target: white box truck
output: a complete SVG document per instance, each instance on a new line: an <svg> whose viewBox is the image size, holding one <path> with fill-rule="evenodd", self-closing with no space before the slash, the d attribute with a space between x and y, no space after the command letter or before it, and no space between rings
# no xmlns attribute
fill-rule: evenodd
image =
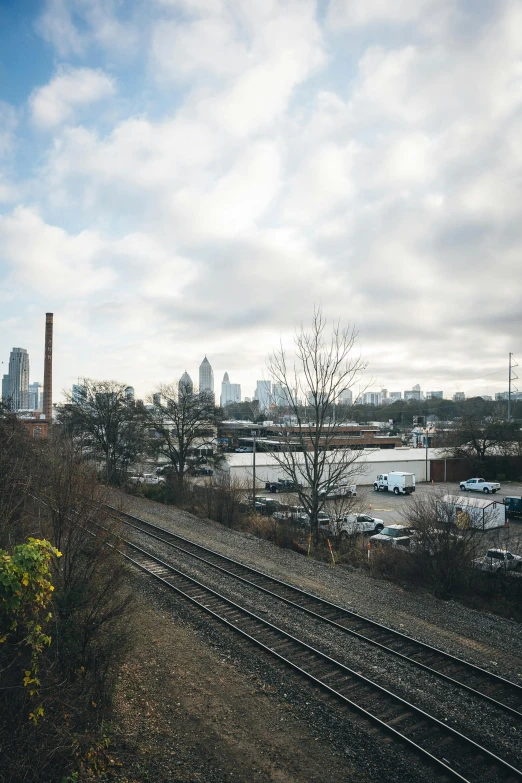
<svg viewBox="0 0 522 783"><path fill-rule="evenodd" d="M387 491L392 492L396 495L402 494L404 495L413 493L415 490L415 474L397 471L393 471L386 474L382 474L378 475L376 480L373 485L374 491Z"/></svg>

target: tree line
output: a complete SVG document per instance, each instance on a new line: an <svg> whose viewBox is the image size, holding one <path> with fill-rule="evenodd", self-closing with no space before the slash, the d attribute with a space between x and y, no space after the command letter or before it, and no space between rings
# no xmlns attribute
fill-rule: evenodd
<svg viewBox="0 0 522 783"><path fill-rule="evenodd" d="M94 774L106 766L109 756L103 730L120 664L132 636L132 601L123 560L111 545L118 541L118 527L104 509L105 492L91 465L80 458L68 441L56 433L44 440L33 440L14 414L0 406L0 781L39 783L63 779L68 772Z"/></svg>

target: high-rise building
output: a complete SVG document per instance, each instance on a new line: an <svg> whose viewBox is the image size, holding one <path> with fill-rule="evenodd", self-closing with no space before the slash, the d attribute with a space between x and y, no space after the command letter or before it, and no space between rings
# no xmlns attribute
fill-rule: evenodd
<svg viewBox="0 0 522 783"><path fill-rule="evenodd" d="M71 402L76 405L80 405L86 402L87 395L87 391L86 387L82 384L78 382L78 384L73 384L72 387Z"/></svg>
<svg viewBox="0 0 522 783"><path fill-rule="evenodd" d="M160 393L154 393L152 397L152 401L154 406L161 407L162 405L162 394Z"/></svg>
<svg viewBox="0 0 522 783"><path fill-rule="evenodd" d="M42 386L39 382L35 382L29 385L28 404L29 410L41 410L43 402L43 391Z"/></svg>
<svg viewBox="0 0 522 783"><path fill-rule="evenodd" d="M382 396L380 392L367 392L362 395L362 404L368 404L377 406L381 405L382 400Z"/></svg>
<svg viewBox="0 0 522 783"><path fill-rule="evenodd" d="M27 410L29 402L29 356L26 349L14 347L11 352L9 362L9 392L8 396L12 400L12 410Z"/></svg>
<svg viewBox="0 0 522 783"><path fill-rule="evenodd" d="M130 386L127 386L124 390L124 395L126 403L129 404L133 403L135 400L135 392L134 387Z"/></svg>
<svg viewBox="0 0 522 783"><path fill-rule="evenodd" d="M10 401L10 380L8 374L4 374L2 380L2 401L7 405Z"/></svg>
<svg viewBox="0 0 522 783"><path fill-rule="evenodd" d="M411 390L404 391L404 400L415 400L419 401L423 399L424 395L420 388L420 385L416 384Z"/></svg>
<svg viewBox="0 0 522 783"><path fill-rule="evenodd" d="M225 372L221 387L221 397L220 401L221 407L223 407L230 403L239 403L241 400L241 388L240 384L230 383L229 377L227 372Z"/></svg>
<svg viewBox="0 0 522 783"><path fill-rule="evenodd" d="M191 378L189 374L185 371L179 381L178 386L178 393L193 394L193 383Z"/></svg>
<svg viewBox="0 0 522 783"><path fill-rule="evenodd" d="M258 380L256 383L256 390L255 397L258 401L259 405L259 410L264 411L268 409L270 405L271 399L271 382L264 380Z"/></svg>
<svg viewBox="0 0 522 783"><path fill-rule="evenodd" d="M465 401L466 397L464 392L456 392L453 396L453 401L458 402Z"/></svg>
<svg viewBox="0 0 522 783"><path fill-rule="evenodd" d="M279 383L272 383L271 400L271 404L272 404L278 407L286 407L291 405L291 397L289 391L286 386Z"/></svg>
<svg viewBox="0 0 522 783"><path fill-rule="evenodd" d="M442 399L443 397L443 392L441 391L429 391L427 392L426 393L426 399L433 399L437 398Z"/></svg>
<svg viewBox="0 0 522 783"><path fill-rule="evenodd" d="M345 389L340 393L338 403L351 406L353 402L353 394L351 389Z"/></svg>
<svg viewBox="0 0 522 783"><path fill-rule="evenodd" d="M389 392L389 399L390 399L392 403L402 399L402 393L400 392Z"/></svg>
<svg viewBox="0 0 522 783"><path fill-rule="evenodd" d="M213 370L206 356L206 354L199 368L199 391L207 391L214 392L214 377Z"/></svg>

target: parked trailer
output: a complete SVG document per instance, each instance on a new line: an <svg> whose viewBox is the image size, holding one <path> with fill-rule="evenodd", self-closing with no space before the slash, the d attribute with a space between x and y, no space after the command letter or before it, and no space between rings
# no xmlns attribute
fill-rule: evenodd
<svg viewBox="0 0 522 783"><path fill-rule="evenodd" d="M445 495L439 503L443 503L447 507L453 510L455 523L458 528L465 529L474 528L482 530L506 526L506 508L501 501L485 499L474 497L451 495ZM442 515L446 519L446 513Z"/></svg>

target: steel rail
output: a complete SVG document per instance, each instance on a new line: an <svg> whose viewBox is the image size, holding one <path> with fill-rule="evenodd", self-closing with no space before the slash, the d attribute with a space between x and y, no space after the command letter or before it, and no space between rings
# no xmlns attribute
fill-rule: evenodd
<svg viewBox="0 0 522 783"><path fill-rule="evenodd" d="M259 627L268 629L281 639L288 641L305 651L310 656L330 666L330 670L336 671L363 684L386 699L420 717L437 730L474 753L470 766L476 767L476 760L488 760L490 769L501 771L502 779L508 781L522 781L522 772L498 756L450 726L362 675L323 653L208 587L130 541L123 541L126 547L138 553L143 562L118 549L126 559L213 617L295 670L335 697L356 710L381 728L412 747L454 779L470 783L486 779L475 774L471 778L465 777L444 758L440 759L428 750L369 711L304 668L228 620L213 609L152 570L143 561L158 565L174 578L180 579L204 595L208 595L252 621ZM401 712L388 721L403 719L407 713Z"/></svg>
<svg viewBox="0 0 522 783"><path fill-rule="evenodd" d="M140 528L126 521L127 525L180 551L262 592L304 612L309 615L403 660L414 665L423 670L460 688L502 710L518 720L522 719L522 712L495 698L445 673L431 667L407 655L325 616L253 582L186 549ZM522 700L522 687L500 676L441 650L337 605L311 594L285 582L200 545L150 522L120 511L119 513L129 517L200 550L251 573L258 575L306 598L355 619L360 622L368 623L393 635L399 637L424 651L435 653L444 660L468 669L490 681L508 688L519 694Z"/></svg>

